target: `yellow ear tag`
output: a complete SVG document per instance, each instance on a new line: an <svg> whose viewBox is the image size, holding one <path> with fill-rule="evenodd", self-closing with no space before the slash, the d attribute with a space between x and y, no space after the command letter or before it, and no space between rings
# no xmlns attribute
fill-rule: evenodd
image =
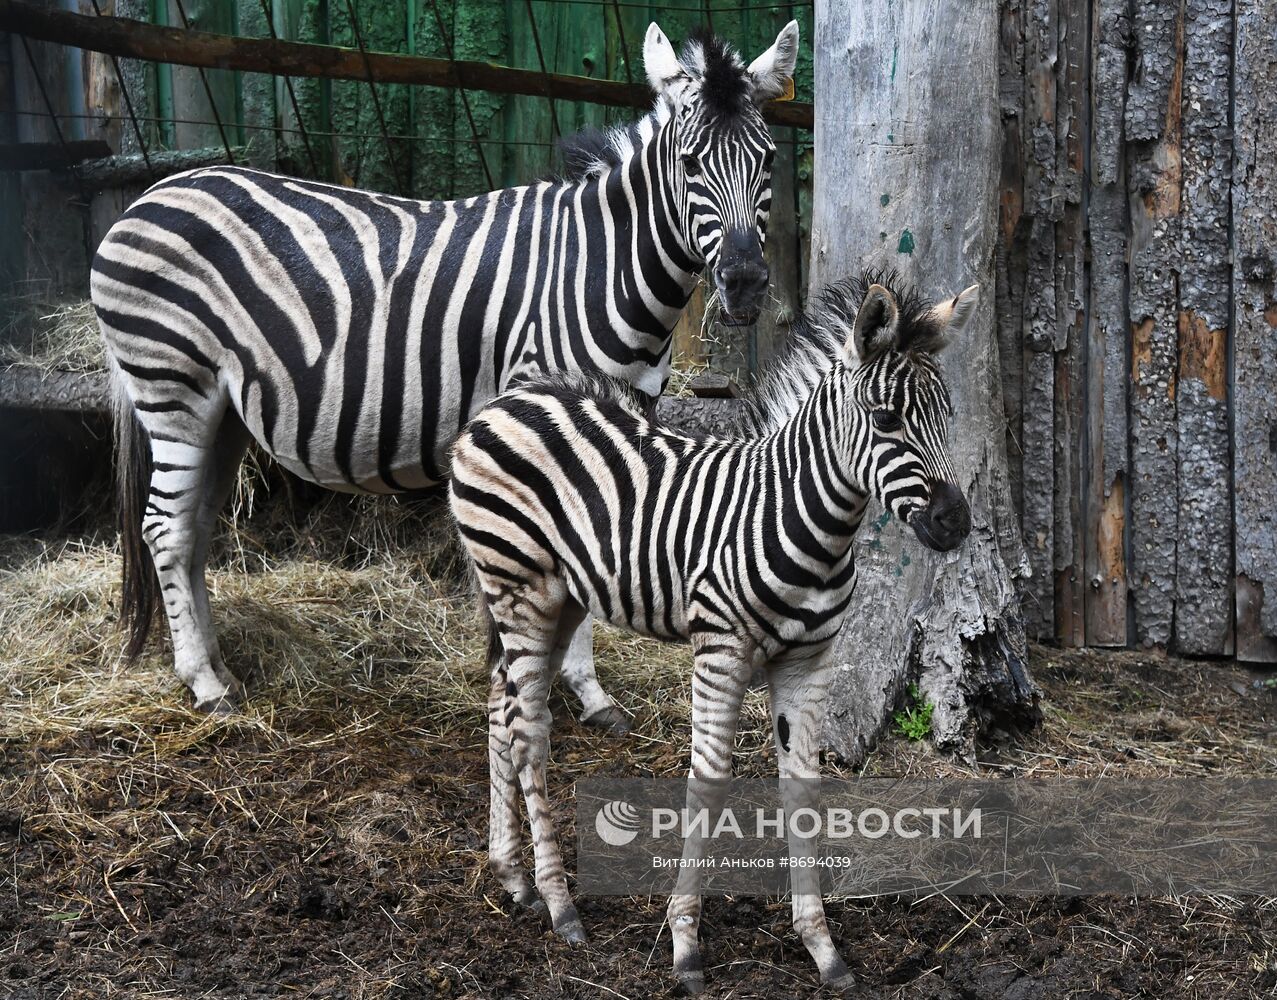
<svg viewBox="0 0 1277 1000"><path fill-rule="evenodd" d="M785 78L785 88L781 96L775 98L776 101L781 102L794 100L795 94L795 86L793 78Z"/></svg>

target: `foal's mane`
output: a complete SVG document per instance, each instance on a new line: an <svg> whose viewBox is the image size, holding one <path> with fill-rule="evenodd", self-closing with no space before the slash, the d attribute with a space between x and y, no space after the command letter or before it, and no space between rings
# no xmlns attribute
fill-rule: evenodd
<svg viewBox="0 0 1277 1000"><path fill-rule="evenodd" d="M935 353L943 344L941 325L932 314L932 304L915 286L905 281L894 268L869 268L857 276L842 279L822 288L791 326L786 348L761 377L755 390L746 398L746 412L740 424L741 436L760 436L773 432L793 417L841 356L868 288L874 284L884 287L895 297L899 311L898 351Z"/></svg>

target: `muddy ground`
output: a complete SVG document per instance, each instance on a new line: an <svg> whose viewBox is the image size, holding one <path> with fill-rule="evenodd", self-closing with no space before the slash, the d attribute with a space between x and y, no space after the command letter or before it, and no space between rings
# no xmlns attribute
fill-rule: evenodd
<svg viewBox="0 0 1277 1000"><path fill-rule="evenodd" d="M167 668L163 642L132 669L120 664L113 617L114 555L105 549L22 552L0 578L4 600L39 591L44 605L0 614L0 996L24 1000L60 997L660 997L673 991L662 898L579 899L591 944L573 950L507 904L483 864L488 789L479 642L468 600L456 593L409 594L399 572L371 562L345 569L313 564L252 578L237 567L214 575L214 602L231 663L254 678L254 699L242 716L225 722L193 715ZM1277 901L1269 899L1021 899L933 897L830 901L832 931L859 980L858 996L942 1000L1128 997L1277 997ZM923 746L892 739L867 762L869 774L1161 775L1277 772L1277 696L1234 667L1131 654L1064 653L1037 648L1032 666L1047 696L1045 728L1013 746L985 747L971 762L938 758ZM551 784L572 869L572 779L585 775L675 775L686 761L686 661L682 651L612 636L604 644L600 675L634 717L634 733L616 740L583 728L559 702ZM789 926L789 905L775 898L710 899L702 932L710 997L803 996L818 989L814 968ZM770 774L762 697L751 694L739 772Z"/></svg>

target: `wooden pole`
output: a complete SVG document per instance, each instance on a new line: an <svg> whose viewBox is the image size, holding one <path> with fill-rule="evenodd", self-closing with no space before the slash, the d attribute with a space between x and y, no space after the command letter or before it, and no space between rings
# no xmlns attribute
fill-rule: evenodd
<svg viewBox="0 0 1277 1000"><path fill-rule="evenodd" d="M816 124L816 180L812 244L812 290L876 262L895 266L936 299L978 282L982 290L980 310L964 337L941 357L956 412L949 434L955 469L972 507L973 531L959 551L942 555L925 550L912 534L871 507L856 552L861 577L837 648L825 741L843 760L858 761L882 732L907 680L916 677L924 697L934 705L932 736L943 749L967 749L978 730L993 726L1011 730L1037 722L1037 691L1027 673L1025 637L1015 580L1025 567L1006 472L997 341L994 332L994 254L997 238L1000 131L998 108L998 21L996 0L822 0L815 7L815 86L821 113Z"/></svg>
<svg viewBox="0 0 1277 1000"><path fill-rule="evenodd" d="M1277 327L1277 134L1272 125L1273 94L1277 87L1277 66L1274 62L1272 40L1277 33L1277 5L1259 0L1237 0L1235 66L1233 210L1233 320L1235 500L1236 650L1239 660L1277 662L1277 512L1273 509L1277 491Z"/></svg>
<svg viewBox="0 0 1277 1000"><path fill-rule="evenodd" d="M22 0L0 0L0 30L89 50L186 66L367 82L370 72L379 84L417 84L539 96L617 106L643 108L651 105L651 94L646 86L565 74L514 69L490 63L378 52L360 53L357 49L169 28L120 18L86 16L66 11L44 9ZM763 117L773 124L812 128L812 105L798 102L770 103L763 108Z"/></svg>

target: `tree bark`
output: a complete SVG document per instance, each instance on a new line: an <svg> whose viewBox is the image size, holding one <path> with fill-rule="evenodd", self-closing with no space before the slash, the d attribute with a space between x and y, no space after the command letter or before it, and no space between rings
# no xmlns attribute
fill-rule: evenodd
<svg viewBox="0 0 1277 1000"><path fill-rule="evenodd" d="M1001 138L998 92L999 30L997 0L868 0L852 5L829 0L816 4L817 169L813 216L812 289L871 264L889 264L936 298L977 282L982 288L981 309L966 336L941 356L956 411L949 434L954 465L972 508L973 533L958 551L941 555L922 549L912 534L874 509L867 514L858 556L860 581L836 654L837 667L826 725L826 743L844 760L857 763L882 733L907 681L916 678L923 696L935 706L931 735L940 748L966 750L981 731L1029 727L1039 721L1038 692L1028 673L1017 580L1028 571L1011 498L1006 456L997 341L994 330L994 261Z"/></svg>

